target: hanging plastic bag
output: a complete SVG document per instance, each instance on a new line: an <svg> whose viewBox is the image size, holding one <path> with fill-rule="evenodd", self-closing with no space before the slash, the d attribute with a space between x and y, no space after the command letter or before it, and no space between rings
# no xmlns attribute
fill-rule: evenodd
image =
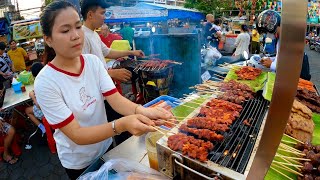
<svg viewBox="0 0 320 180"><path fill-rule="evenodd" d="M214 66L216 65L216 61L222 57L222 54L215 48L211 46L209 46L206 50L206 55L204 57L204 61L207 66Z"/></svg>
<svg viewBox="0 0 320 180"><path fill-rule="evenodd" d="M108 180L161 180L168 180L168 178L160 173L161 172L156 171L137 162L125 159L120 158L118 159L113 159L106 162L101 166L99 170L92 172L90 172L80 177L79 176L79 180L101 180L99 179Z"/></svg>

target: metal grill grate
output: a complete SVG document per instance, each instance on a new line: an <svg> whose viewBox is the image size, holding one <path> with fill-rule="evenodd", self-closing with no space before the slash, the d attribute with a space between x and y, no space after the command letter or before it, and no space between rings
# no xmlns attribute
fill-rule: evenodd
<svg viewBox="0 0 320 180"><path fill-rule="evenodd" d="M250 100L246 102L240 116L234 123L231 127L229 132L226 132L223 134L225 138L221 143L216 144L212 152L209 153L209 159L213 162L243 174L248 162L255 143L256 142L256 138L260 130L261 125L268 108L269 102L260 95L254 99ZM243 121L247 119L249 120L250 126L244 125Z"/></svg>

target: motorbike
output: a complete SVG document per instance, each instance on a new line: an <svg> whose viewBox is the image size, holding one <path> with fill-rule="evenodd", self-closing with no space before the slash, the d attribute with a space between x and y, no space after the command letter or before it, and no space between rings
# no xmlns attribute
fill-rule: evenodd
<svg viewBox="0 0 320 180"><path fill-rule="evenodd" d="M320 42L315 42L314 49L316 52L320 52Z"/></svg>

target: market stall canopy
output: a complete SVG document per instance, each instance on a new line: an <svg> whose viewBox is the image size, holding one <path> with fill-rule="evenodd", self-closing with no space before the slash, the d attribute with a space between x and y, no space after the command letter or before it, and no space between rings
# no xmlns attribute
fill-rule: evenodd
<svg viewBox="0 0 320 180"><path fill-rule="evenodd" d="M174 18L182 19L199 20L204 19L204 14L196 10L175 6L146 3L139 3L135 6L131 7L111 7L107 9L105 23L124 22L136 22L159 21L165 21L169 19L176 19Z"/></svg>

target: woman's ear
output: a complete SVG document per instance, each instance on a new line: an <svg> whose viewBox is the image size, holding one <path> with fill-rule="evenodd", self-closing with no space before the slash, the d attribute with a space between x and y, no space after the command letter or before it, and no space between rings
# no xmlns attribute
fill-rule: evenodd
<svg viewBox="0 0 320 180"><path fill-rule="evenodd" d="M47 36L44 35L43 38L46 44L50 47L52 47L51 44L52 40L51 37Z"/></svg>

